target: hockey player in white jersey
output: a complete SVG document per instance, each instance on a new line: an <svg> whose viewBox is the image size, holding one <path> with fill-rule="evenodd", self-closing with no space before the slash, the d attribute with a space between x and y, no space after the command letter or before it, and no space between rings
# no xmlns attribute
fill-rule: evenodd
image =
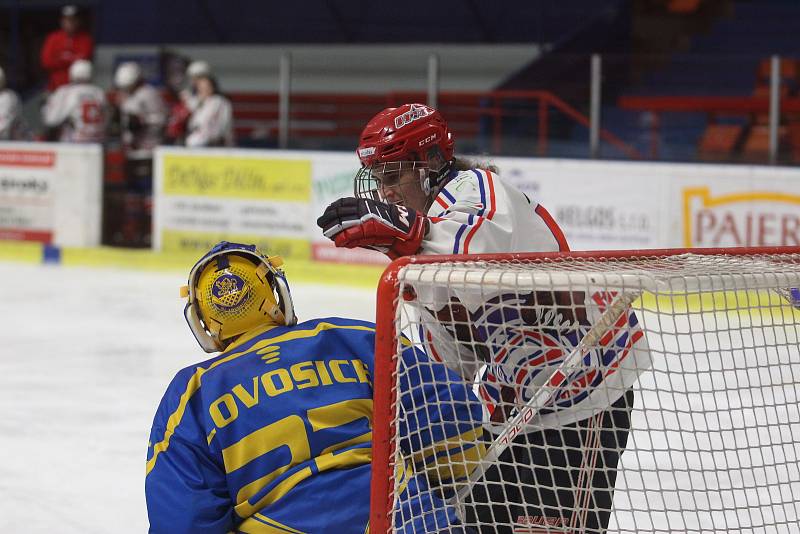
<svg viewBox="0 0 800 534"><path fill-rule="evenodd" d="M226 97L219 93L218 86L216 79L209 75L199 75L191 79L197 101L188 122L186 142L187 147L197 147L233 146L234 142L233 133L233 115L231 103Z"/></svg>
<svg viewBox="0 0 800 534"><path fill-rule="evenodd" d="M186 67L186 76L189 82L189 88L185 89L180 92L180 98L183 103L190 112L194 112L199 106L200 101L196 93L195 85L195 81L201 77L212 77L212 73L211 68L208 62L201 60L194 60Z"/></svg>
<svg viewBox="0 0 800 534"><path fill-rule="evenodd" d="M446 254L569 251L567 240L545 207L502 180L491 165L477 165L454 156L454 139L443 117L434 109L421 104L408 104L380 112L364 128L357 151L362 167L355 179L355 197L339 199L328 207L317 223L337 246L374 248L393 258L415 254ZM535 427L527 429L499 459L498 466L512 462L521 468L492 468L473 492L467 520L500 526L497 531L507 532L542 525L583 532L601 532L608 526L618 459L626 444L633 401L632 385L641 371L649 366L649 355L635 313L625 312L624 324L591 357L598 367L575 377L551 405L540 413ZM477 290L424 296L427 306L418 308L426 350L468 379L480 376L487 413L486 429L499 433L515 408L520 409L578 343L614 297L601 289L587 293L539 291L527 295ZM600 446L602 454L573 454L570 450L583 451ZM466 329L453 326L459 323L469 325Z"/></svg>
<svg viewBox="0 0 800 534"><path fill-rule="evenodd" d="M93 67L89 61L77 60L69 67L69 84L60 87L48 97L43 110L43 122L52 134L47 136L63 142L84 143L103 143L106 137L107 112L107 102L104 91L91 83Z"/></svg>
<svg viewBox="0 0 800 534"><path fill-rule="evenodd" d="M155 87L144 82L139 64L133 62L124 62L117 67L114 80L115 85L120 91L119 105L121 118L123 144L128 150L151 154L153 149L162 142L167 116L166 106L161 94Z"/></svg>
<svg viewBox="0 0 800 534"><path fill-rule="evenodd" d="M0 140L16 140L24 138L22 121L20 100L17 94L11 89L6 87L5 74L2 68L0 68Z"/></svg>

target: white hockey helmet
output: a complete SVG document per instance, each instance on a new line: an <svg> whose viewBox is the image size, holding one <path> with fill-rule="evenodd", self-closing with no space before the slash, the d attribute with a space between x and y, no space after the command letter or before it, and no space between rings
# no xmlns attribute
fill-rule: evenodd
<svg viewBox="0 0 800 534"><path fill-rule="evenodd" d="M69 72L69 82L89 82L92 78L92 72L93 70L92 63L86 60L77 60L70 65Z"/></svg>
<svg viewBox="0 0 800 534"><path fill-rule="evenodd" d="M114 83L117 88L125 90L132 88L141 78L141 70L138 64L134 62L122 62L117 68L114 78Z"/></svg>
<svg viewBox="0 0 800 534"><path fill-rule="evenodd" d="M205 61L201 60L195 60L190 63L187 68L186 73L190 78L206 77L211 75L211 69L209 63Z"/></svg>

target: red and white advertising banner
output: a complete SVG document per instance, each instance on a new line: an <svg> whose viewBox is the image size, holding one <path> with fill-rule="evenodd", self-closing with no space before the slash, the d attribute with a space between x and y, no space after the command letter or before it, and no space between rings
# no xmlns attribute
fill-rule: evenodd
<svg viewBox="0 0 800 534"><path fill-rule="evenodd" d="M47 143L7 143L0 143L0 239L35 241L65 246L90 247L100 244L102 193L102 148L98 145L86 145Z"/></svg>

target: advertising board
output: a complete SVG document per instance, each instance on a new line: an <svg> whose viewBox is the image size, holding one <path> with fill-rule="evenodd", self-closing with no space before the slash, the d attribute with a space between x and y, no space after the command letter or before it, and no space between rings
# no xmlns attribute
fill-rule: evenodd
<svg viewBox="0 0 800 534"><path fill-rule="evenodd" d="M561 227L572 250L594 250L791 245L800 245L800 169L796 168L528 158L491 158L488 162L498 167L500 177L516 186L533 201L541 202ZM314 223L327 205L339 198L353 195L353 181L359 163L352 153L217 149L197 151L160 147L156 163L155 245L166 250L204 249L221 239L255 242L273 252L296 258L335 262L385 264L387 260L382 254L362 249L336 249Z"/></svg>
<svg viewBox="0 0 800 534"><path fill-rule="evenodd" d="M33 241L64 246L87 247L99 245L102 198L102 151L99 145L85 145L50 143L24 143L9 142L0 144L0 239Z"/></svg>

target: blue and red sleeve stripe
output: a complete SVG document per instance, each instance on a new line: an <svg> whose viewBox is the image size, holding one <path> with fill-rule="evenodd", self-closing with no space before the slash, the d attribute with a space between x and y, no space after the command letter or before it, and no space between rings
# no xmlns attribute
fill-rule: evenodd
<svg viewBox="0 0 800 534"><path fill-rule="evenodd" d="M484 220L491 220L495 213L495 195L493 178L490 171L485 171L473 170L478 179L481 201L483 208L478 211L478 221L470 230L464 242L464 254L469 253L469 245L473 237L482 224ZM487 189L488 191L488 197L489 201L487 203Z"/></svg>

